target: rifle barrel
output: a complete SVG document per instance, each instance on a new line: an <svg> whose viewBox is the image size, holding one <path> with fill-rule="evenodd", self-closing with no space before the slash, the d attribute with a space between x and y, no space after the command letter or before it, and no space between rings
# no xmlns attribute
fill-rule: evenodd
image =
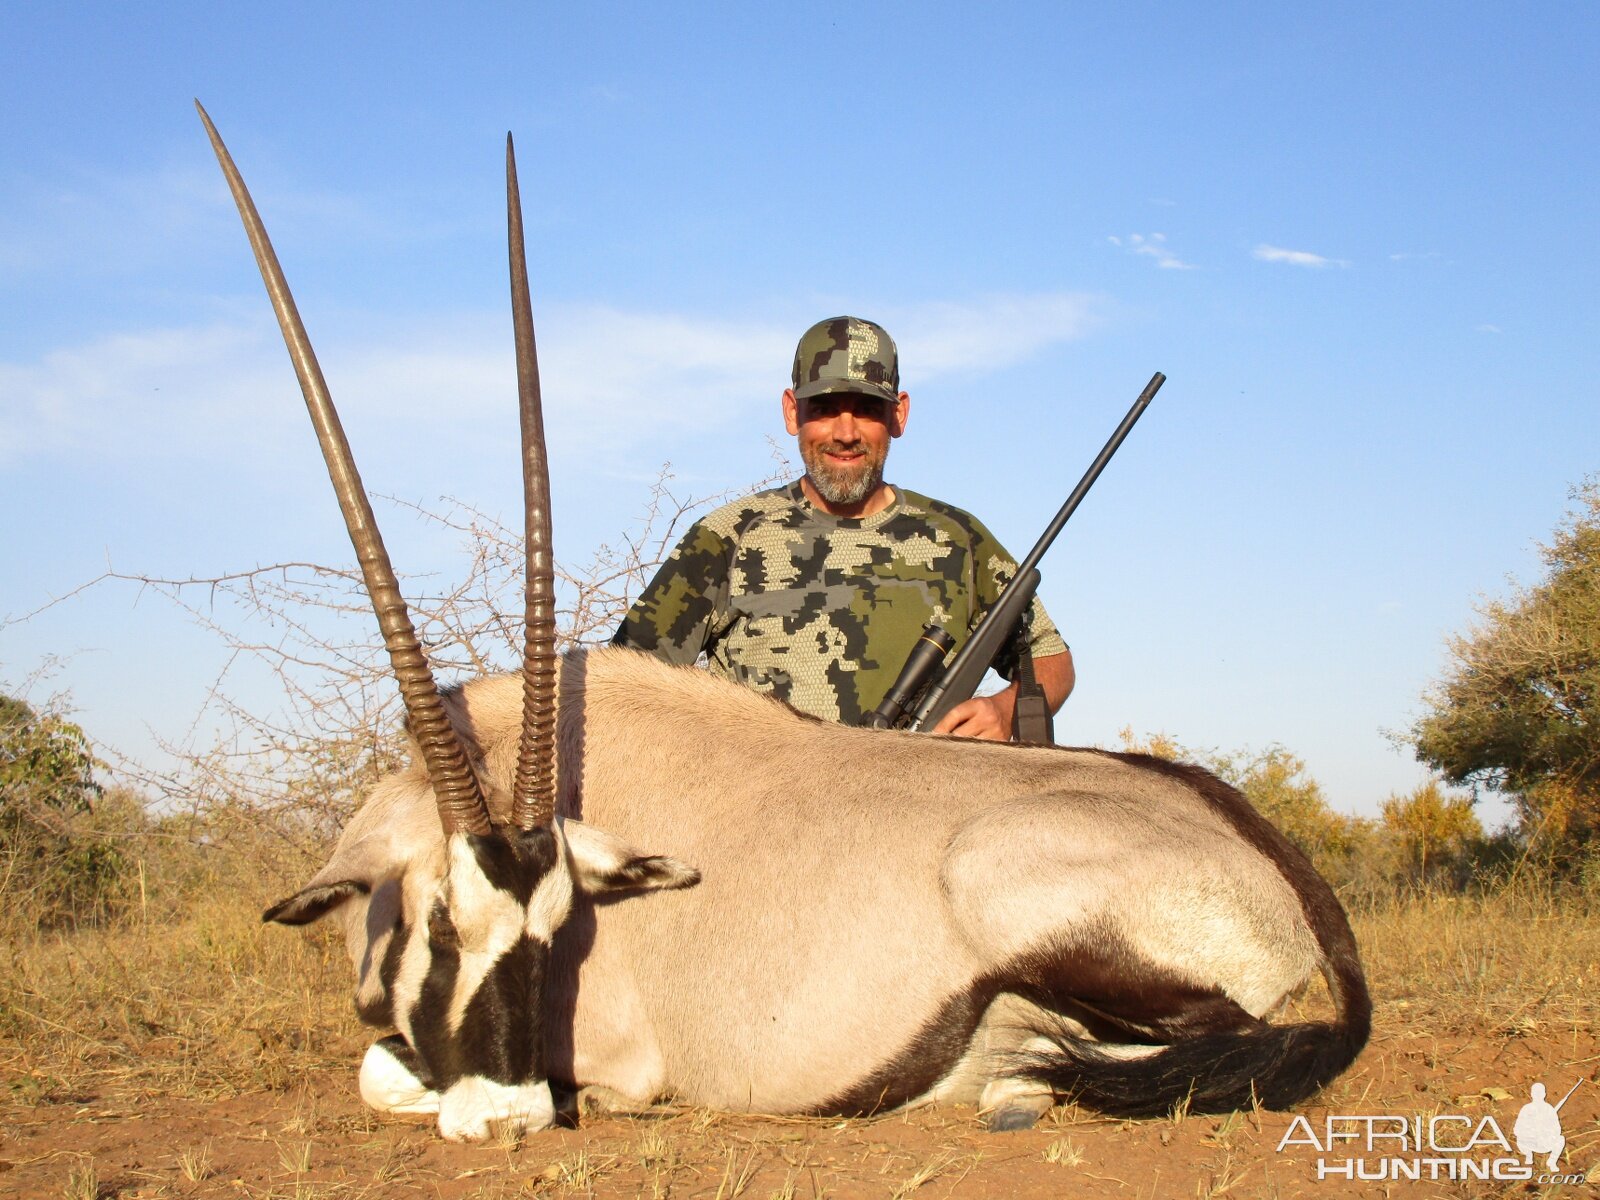
<svg viewBox="0 0 1600 1200"><path fill-rule="evenodd" d="M1016 577L1021 577L1036 567L1055 538L1059 533L1166 380L1165 375L1158 371L1153 376L1037 542L1026 558L1019 565Z"/></svg>
<svg viewBox="0 0 1600 1200"><path fill-rule="evenodd" d="M1555 1111L1559 1111L1583 1081L1581 1077L1554 1107Z"/></svg>
<svg viewBox="0 0 1600 1200"><path fill-rule="evenodd" d="M1158 371L1153 376L1029 553L1020 563L1014 576L984 620L961 647L938 680L928 688L913 715L911 728L921 731L929 730L955 702L970 697L971 691L950 701L946 700L953 683L964 674L973 675L970 659L982 652L980 634L994 613L1003 610L1014 590L1026 587L1036 589L1038 584L1037 565L1045 553L1166 380L1165 375ZM974 689L981 680L981 671L970 681Z"/></svg>

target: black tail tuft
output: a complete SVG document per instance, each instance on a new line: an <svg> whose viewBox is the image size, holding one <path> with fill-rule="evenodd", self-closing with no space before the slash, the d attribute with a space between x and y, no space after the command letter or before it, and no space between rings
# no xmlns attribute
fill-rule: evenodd
<svg viewBox="0 0 1600 1200"><path fill-rule="evenodd" d="M1364 1046L1368 1032L1365 1021L1345 1024L1314 1023L1263 1027L1243 1033L1205 1035L1157 1048L1138 1047L1139 1057L1124 1057L1094 1043L1058 1034L1050 1035L1054 1048L1023 1055L1013 1072L1046 1083L1059 1095L1111 1116L1157 1118L1180 1108L1196 1113L1228 1112L1258 1105L1274 1110L1288 1108L1316 1093L1349 1065Z"/></svg>

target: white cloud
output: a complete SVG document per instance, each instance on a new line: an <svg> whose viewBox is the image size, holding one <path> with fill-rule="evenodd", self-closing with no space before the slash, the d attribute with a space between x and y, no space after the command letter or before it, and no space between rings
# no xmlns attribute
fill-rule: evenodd
<svg viewBox="0 0 1600 1200"><path fill-rule="evenodd" d="M1350 264L1346 260L1332 259L1307 251L1286 249L1263 243L1254 248L1253 257L1261 261L1284 264L1315 269L1320 269L1332 266L1346 267Z"/></svg>
<svg viewBox="0 0 1600 1200"><path fill-rule="evenodd" d="M1113 236L1108 239L1113 245L1126 249L1133 254L1154 258L1158 268L1184 270L1194 269L1193 264L1182 261L1166 246L1166 234L1157 232L1147 235L1131 234L1124 238Z"/></svg>
<svg viewBox="0 0 1600 1200"><path fill-rule="evenodd" d="M101 272L144 267L159 259L162 248L194 240L197 231L215 226L227 193L218 176L190 164L123 175L86 171L65 178L13 180L0 219L0 270L15 272L71 270Z"/></svg>
<svg viewBox="0 0 1600 1200"><path fill-rule="evenodd" d="M1489 323L1480 323L1475 328L1477 332L1495 335L1503 334L1502 328L1496 325Z"/></svg>
<svg viewBox="0 0 1600 1200"><path fill-rule="evenodd" d="M903 383L909 386L942 375L999 368L1021 362L1054 344L1081 339L1101 324L1100 304L1090 296L1073 293L1049 293L1026 295L999 295L972 302L936 302L885 313L884 318L901 351ZM791 344L796 338L792 332L787 335Z"/></svg>
<svg viewBox="0 0 1600 1200"><path fill-rule="evenodd" d="M0 460L65 454L157 458L212 451L246 437L259 437L261 424L272 425L289 368L280 343L272 358L264 327L215 326L110 335L81 345L51 351L33 363L0 363Z"/></svg>
<svg viewBox="0 0 1600 1200"><path fill-rule="evenodd" d="M33 362L0 362L0 461L51 455L164 460L238 453L252 462L269 457L266 446L299 445L303 435L298 389L275 326L266 318L252 322L118 334L50 352ZM730 415L774 405L788 377L798 329L776 319L636 312L591 305L550 306L537 315L541 373L551 434L626 455L669 432L712 427ZM433 421L437 438L470 443L487 422L508 421L514 430L514 372L508 317L498 312L317 342L328 385L347 424L368 426L351 440L365 446L374 437L415 440L417 429ZM1084 337L1097 323L1095 300L1068 292L922 304L880 314L900 344L908 385L945 374L1006 367L1061 342Z"/></svg>

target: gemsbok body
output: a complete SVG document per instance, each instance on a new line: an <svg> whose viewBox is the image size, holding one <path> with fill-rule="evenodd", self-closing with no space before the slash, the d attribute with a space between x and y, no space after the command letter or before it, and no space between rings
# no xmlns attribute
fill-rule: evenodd
<svg viewBox="0 0 1600 1200"><path fill-rule="evenodd" d="M642 1107L661 1100L764 1113L863 1113L933 1099L979 1103L994 1128L1021 1128L1062 1097L1119 1115L1292 1106L1353 1062L1369 1035L1371 1005L1345 912L1310 863L1233 789L1200 768L1134 755L832 726L710 675L619 648L555 655L544 444L514 171L508 142L508 206L529 531L528 650L522 675L482 679L442 693L433 685L293 301L243 183L207 119L289 346L406 700L414 765L383 780L352 818L327 865L265 918L295 925L330 915L343 924L357 976L356 1007L366 1021L397 1032L374 1043L361 1067L362 1096L379 1110L435 1114L444 1136L467 1141L553 1122L552 1081L609 1107ZM1334 1020L1274 1026L1266 1020L1320 973L1334 999Z"/></svg>

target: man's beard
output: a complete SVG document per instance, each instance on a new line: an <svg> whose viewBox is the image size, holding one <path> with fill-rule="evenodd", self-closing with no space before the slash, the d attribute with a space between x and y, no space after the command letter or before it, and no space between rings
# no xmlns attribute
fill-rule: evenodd
<svg viewBox="0 0 1600 1200"><path fill-rule="evenodd" d="M824 443L812 445L800 445L801 455L812 483L820 495L831 504L844 506L858 503L873 493L881 485L886 455L875 456L871 448L863 445L844 446L838 443ZM862 457L848 467L835 467L826 460L825 453L861 451Z"/></svg>

